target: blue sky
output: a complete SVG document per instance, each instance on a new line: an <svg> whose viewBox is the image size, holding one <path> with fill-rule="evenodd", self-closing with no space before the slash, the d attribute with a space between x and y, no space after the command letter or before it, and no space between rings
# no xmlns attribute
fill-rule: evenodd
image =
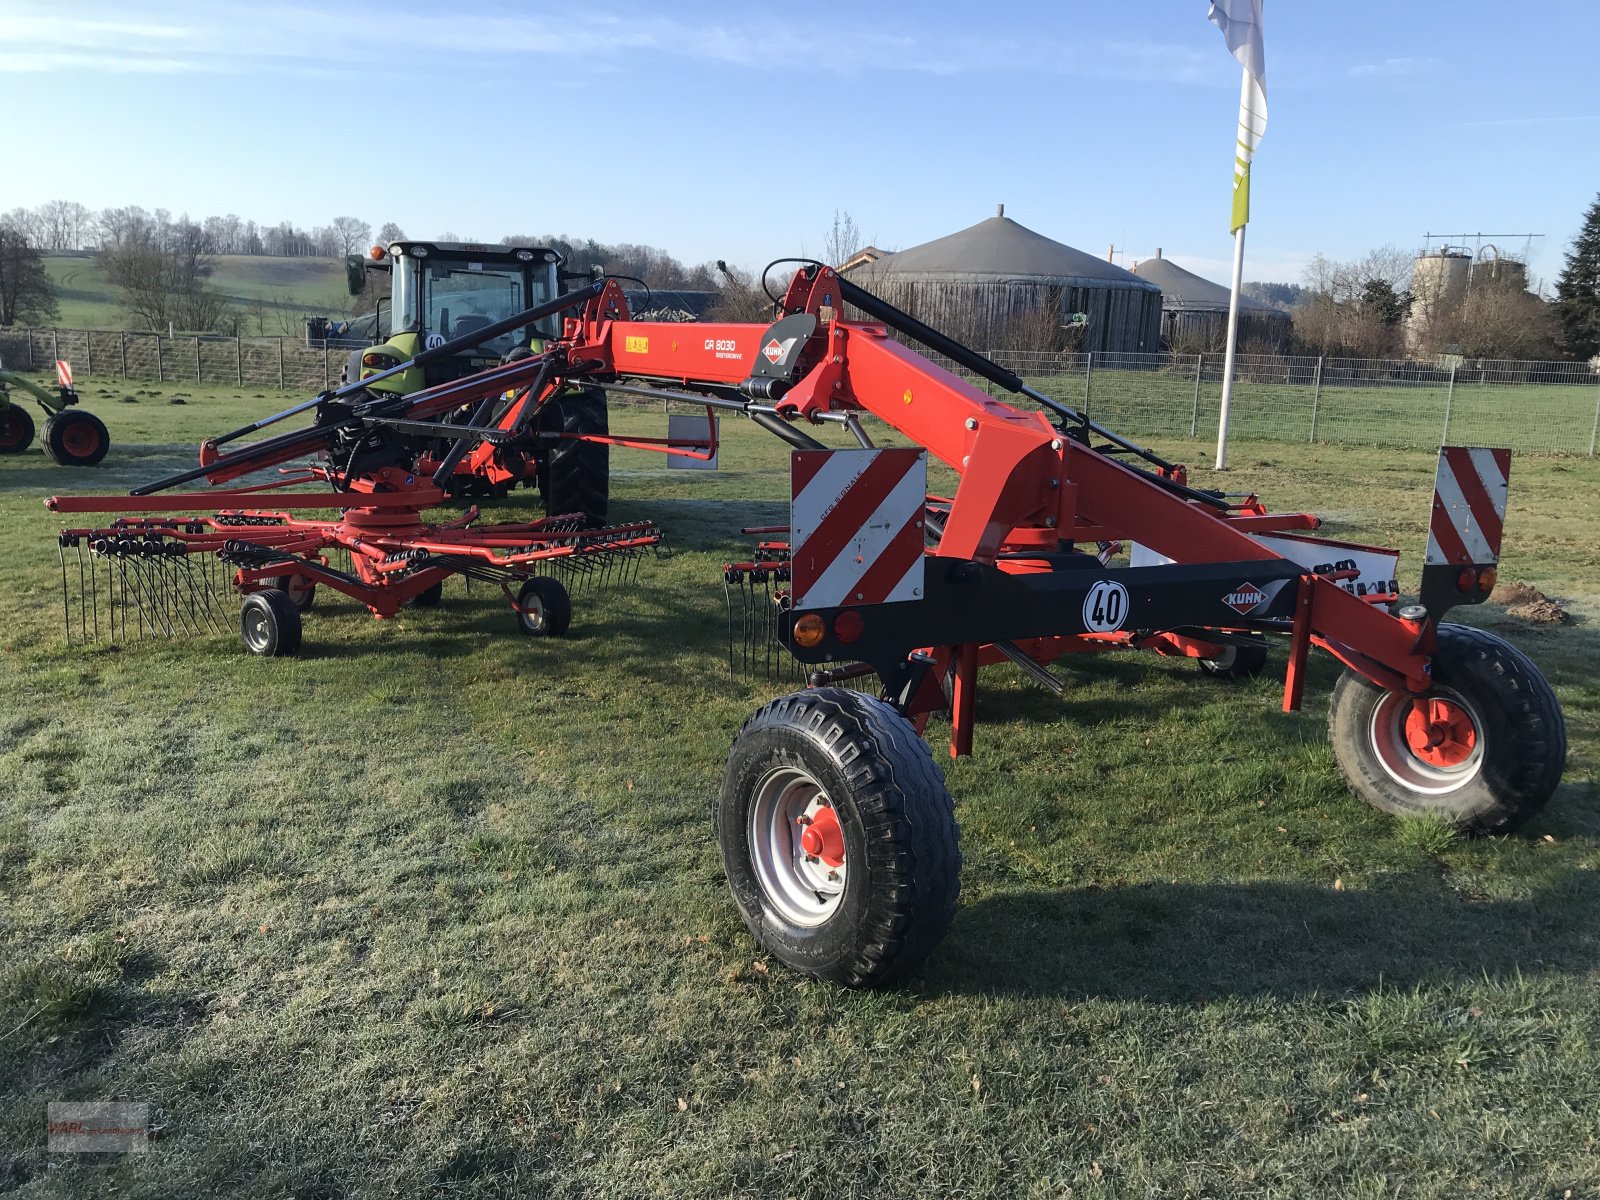
<svg viewBox="0 0 1600 1200"><path fill-rule="evenodd" d="M188 0L5 0L0 6L0 84L12 98L0 130L0 210L55 198L317 225L343 214L400 223L411 236L561 233L658 245L690 261L720 257L753 266L788 253L818 252L835 209L850 211L868 240L898 249L975 224L1004 202L1009 216L1051 237L1102 255L1114 242L1124 264L1156 252L1222 279L1232 250L1226 217L1239 72L1201 1L861 5L437 3L193 3ZM1269 123L1255 171L1246 278L1295 280L1313 253L1350 258L1384 242L1415 248L1426 232L1538 232L1532 271L1549 282L1600 183L1600 92L1595 86L1600 0L1494 3L1483 0L1266 0Z"/></svg>

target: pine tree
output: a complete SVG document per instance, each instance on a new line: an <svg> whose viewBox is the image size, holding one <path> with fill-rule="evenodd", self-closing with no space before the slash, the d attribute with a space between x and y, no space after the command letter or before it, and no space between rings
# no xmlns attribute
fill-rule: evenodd
<svg viewBox="0 0 1600 1200"><path fill-rule="evenodd" d="M1557 298L1555 306L1560 328L1557 340L1562 351L1574 359L1587 360L1600 354L1600 196L1587 209L1582 228L1570 249L1556 287Z"/></svg>

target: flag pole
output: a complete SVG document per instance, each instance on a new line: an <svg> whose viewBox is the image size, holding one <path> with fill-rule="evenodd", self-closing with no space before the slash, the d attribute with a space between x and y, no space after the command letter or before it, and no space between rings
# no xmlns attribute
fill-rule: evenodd
<svg viewBox="0 0 1600 1200"><path fill-rule="evenodd" d="M1240 293L1241 289L1246 227L1242 222L1235 232L1235 241L1219 419L1215 469L1226 470L1227 447L1237 342ZM1246 68L1242 71L1241 92L1241 108L1245 107L1250 95L1251 76Z"/></svg>

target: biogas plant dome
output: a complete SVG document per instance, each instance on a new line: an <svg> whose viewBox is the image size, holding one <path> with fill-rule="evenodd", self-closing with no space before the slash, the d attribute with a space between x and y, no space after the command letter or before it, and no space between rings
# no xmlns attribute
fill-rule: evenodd
<svg viewBox="0 0 1600 1200"><path fill-rule="evenodd" d="M1005 216L1001 205L995 216L953 234L849 268L849 278L929 324L977 348L1022 349L1070 348L1098 352L1154 352L1160 349L1161 289L1108 261L1049 238Z"/></svg>

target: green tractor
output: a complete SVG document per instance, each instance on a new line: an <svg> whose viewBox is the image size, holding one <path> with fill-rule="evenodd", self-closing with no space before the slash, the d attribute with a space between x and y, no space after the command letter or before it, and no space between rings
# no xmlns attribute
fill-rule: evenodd
<svg viewBox="0 0 1600 1200"><path fill-rule="evenodd" d="M390 274L390 295L379 298L369 331L373 344L351 351L342 376L347 383L382 373L431 348L468 336L566 291L559 253L549 248L403 240L345 260L350 294L365 292L372 272ZM495 471L496 479L462 464L449 485L454 495L502 497L519 483L539 487L549 514L581 514L594 524L605 521L608 505L609 446L561 438L562 434L604 435L609 430L605 394L599 388L570 388L546 403L537 427L518 445L504 449L509 471ZM373 383L369 391L404 395L469 375L506 361L544 350L544 340L559 335L559 317L550 317L536 327L506 334Z"/></svg>
<svg viewBox="0 0 1600 1200"><path fill-rule="evenodd" d="M35 424L28 410L10 395L10 388L15 387L32 396L47 415L44 433L44 451L56 463L67 466L93 466L104 458L111 444L108 430L102 421L91 413L74 408L80 399L73 386L69 363L57 361L58 387L54 394L20 373L0 369L0 454L15 454L27 450L35 437Z"/></svg>

